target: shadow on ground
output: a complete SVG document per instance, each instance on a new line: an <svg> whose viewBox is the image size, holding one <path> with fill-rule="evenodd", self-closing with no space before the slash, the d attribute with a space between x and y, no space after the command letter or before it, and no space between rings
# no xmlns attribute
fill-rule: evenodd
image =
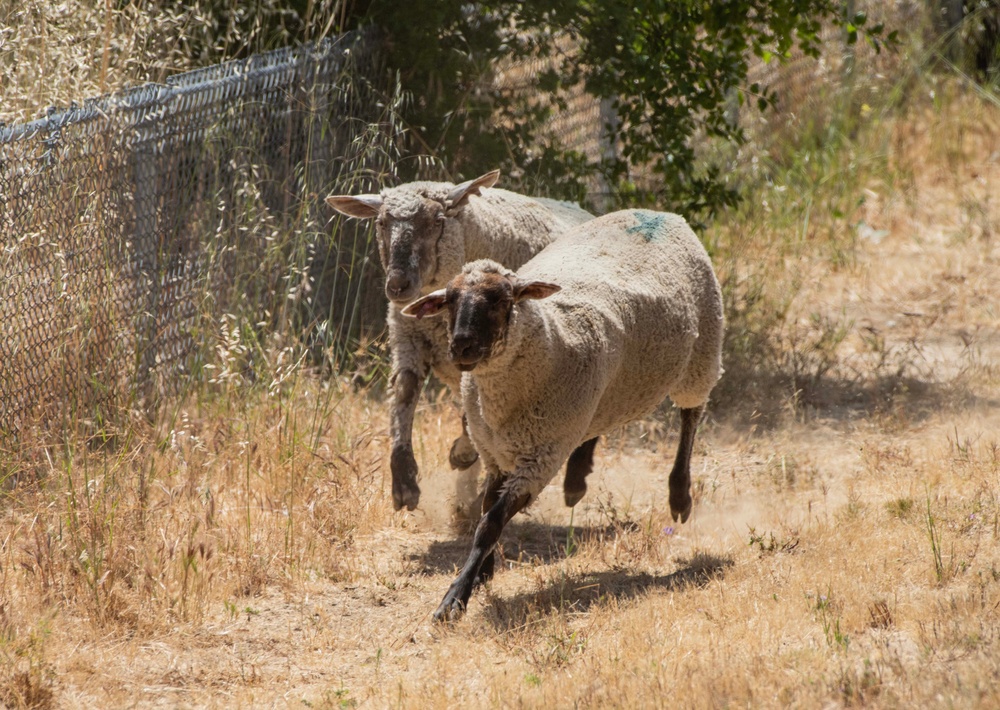
<svg viewBox="0 0 1000 710"><path fill-rule="evenodd" d="M691 586L704 586L734 563L730 558L698 552L690 558L678 561L678 569L668 574L633 572L622 568L568 575L552 575L555 579L545 581L535 590L508 597L480 587L473 594L483 596L486 617L497 630L510 630L540 616L556 613L585 611L596 605L635 598L653 590L674 591ZM568 527L528 521L508 525L500 542L506 564L497 569L498 578L511 572L509 563L534 566L553 563L572 555L574 547L590 544L604 544L619 537L642 532L632 520L603 526ZM423 574L456 574L467 558L472 542L467 536L450 540L434 541L424 552L410 555L410 561L418 565Z"/></svg>
<svg viewBox="0 0 1000 710"><path fill-rule="evenodd" d="M577 613L587 611L595 606L629 600L651 592L674 592L690 587L702 587L721 576L733 563L731 559L708 554L696 554L692 558L680 562L677 570L668 574L632 573L625 570L613 570L559 577L536 590L509 597L488 592L483 614L497 631L506 631L523 625L542 616L570 612Z"/></svg>
<svg viewBox="0 0 1000 710"><path fill-rule="evenodd" d="M505 561L523 564L548 564L571 555L574 547L593 542L601 544L640 530L638 524L629 520L606 525L574 526L553 525L529 520L521 521L515 520L508 524L503 531L499 545ZM470 552L472 541L472 529L457 531L454 539L433 541L423 552L411 554L408 559L417 566L418 572L422 574L456 574L464 564Z"/></svg>
<svg viewBox="0 0 1000 710"><path fill-rule="evenodd" d="M957 411L983 406L997 406L998 402L983 398L963 383L956 381L937 382L916 377L893 375L864 379L827 376L817 379L796 380L783 373L756 372L736 377L727 376L713 392L708 414L717 421L733 423L750 421L757 431L768 431L784 426L790 413L799 418L813 418L845 423L863 419L878 419L889 424L917 424L942 411ZM677 429L674 412L661 411L669 429Z"/></svg>

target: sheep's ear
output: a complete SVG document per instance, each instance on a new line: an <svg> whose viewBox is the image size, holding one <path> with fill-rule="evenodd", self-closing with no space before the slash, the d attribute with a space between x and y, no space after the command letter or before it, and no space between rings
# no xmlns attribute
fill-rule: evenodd
<svg viewBox="0 0 1000 710"><path fill-rule="evenodd" d="M333 195L326 197L326 203L341 213L351 217L366 219L377 216L383 202L382 196L375 194L363 194L355 196L341 195L337 196Z"/></svg>
<svg viewBox="0 0 1000 710"><path fill-rule="evenodd" d="M561 287L557 284L539 281L517 281L514 285L514 290L515 302L531 299L544 299L560 291Z"/></svg>
<svg viewBox="0 0 1000 710"><path fill-rule="evenodd" d="M401 311L404 315L420 319L424 317L437 315L445 309L446 305L446 289L440 289L416 300L403 307Z"/></svg>
<svg viewBox="0 0 1000 710"><path fill-rule="evenodd" d="M446 199L445 205L447 209L452 210L456 209L465 205L469 198L473 195L481 195L480 189L491 187L497 182L500 174L500 170L494 170L473 180L464 182L455 187L449 194Z"/></svg>

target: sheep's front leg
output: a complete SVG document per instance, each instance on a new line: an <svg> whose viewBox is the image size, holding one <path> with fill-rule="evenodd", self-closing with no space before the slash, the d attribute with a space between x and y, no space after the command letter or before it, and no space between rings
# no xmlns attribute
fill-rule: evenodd
<svg viewBox="0 0 1000 710"><path fill-rule="evenodd" d="M390 466L392 478L392 494L395 511L405 507L409 510L414 510L419 502L420 490L417 481L418 466L412 450L412 429L415 410L420 390L420 379L414 370L403 369L394 376L390 429L392 444Z"/></svg>
<svg viewBox="0 0 1000 710"><path fill-rule="evenodd" d="M512 494L508 488L500 496L481 520L476 530L471 553L462 571L450 587L442 602L434 613L434 620L439 621L454 621L461 617L465 610L478 575L487 557L491 555L505 525L514 515L525 507L530 500L530 493Z"/></svg>
<svg viewBox="0 0 1000 710"><path fill-rule="evenodd" d="M699 421L704 410L704 405L695 408L681 409L681 433L675 460L673 468L669 477L669 501L672 517L674 521L686 522L692 509L692 499L690 493L690 463L695 435Z"/></svg>
<svg viewBox="0 0 1000 710"><path fill-rule="evenodd" d="M462 434L454 441L449 454L449 461L452 468L456 470L465 470L472 466L478 459L479 455L469 436L466 417L463 413L462 420Z"/></svg>
<svg viewBox="0 0 1000 710"><path fill-rule="evenodd" d="M488 466L487 480L482 503L482 515L486 516L499 499L503 485L507 479L495 466ZM495 548L491 549L484 559L480 567L479 572L475 579L475 586L483 584L494 576L496 552Z"/></svg>

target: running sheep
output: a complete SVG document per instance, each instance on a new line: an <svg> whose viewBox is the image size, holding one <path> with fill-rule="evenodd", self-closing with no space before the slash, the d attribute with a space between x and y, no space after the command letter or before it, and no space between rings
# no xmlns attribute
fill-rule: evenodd
<svg viewBox="0 0 1000 710"><path fill-rule="evenodd" d="M413 299L441 287L460 272L465 262L487 258L516 270L566 229L594 217L574 204L526 196L493 187L500 174L494 171L456 186L447 182L411 182L373 194L329 196L326 200L336 211L351 217L376 220L376 237L380 258L386 274L385 291L390 303L387 318L392 359L390 382L392 397L390 418L392 491L394 509L415 509L419 502L418 469L412 446L413 418L421 387L430 370L457 395L460 384L460 372L448 357L448 334L443 321L418 322L401 316L400 308ZM463 432L450 449L450 466L459 470L471 468L478 456L469 438L463 416ZM577 470L591 470L593 444L574 457Z"/></svg>
<svg viewBox="0 0 1000 710"><path fill-rule="evenodd" d="M410 303L402 313L419 319L447 311L451 361L463 374L462 393L468 428L488 475L482 517L476 530L470 557L433 616L438 620L456 619L463 613L475 585L493 575L495 545L506 522L535 499L576 447L650 412L668 395L681 411L681 435L669 482L669 504L674 520L686 521L691 511L690 462L696 429L710 394L721 373L723 313L720 289L707 252L682 217L640 209L613 213L578 226L550 245L515 273L492 260L470 262L446 287ZM565 487L567 501L586 492L583 475L572 481L568 475Z"/></svg>

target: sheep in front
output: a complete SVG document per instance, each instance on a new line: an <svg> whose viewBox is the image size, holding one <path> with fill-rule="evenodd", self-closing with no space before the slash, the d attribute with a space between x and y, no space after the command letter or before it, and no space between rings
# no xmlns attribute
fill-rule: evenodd
<svg viewBox="0 0 1000 710"><path fill-rule="evenodd" d="M447 182L411 182L373 194L329 196L325 200L336 210L351 217L376 220L376 237L380 258L386 274L385 292L390 302L387 319L392 360L390 382L392 397L390 417L392 493L395 509L415 509L419 502L418 469L412 446L412 425L421 387L430 370L455 393L459 392L461 373L449 359L446 324L434 321L419 322L400 316L401 307L415 298L445 285L469 261L486 258L517 269L569 227L594 217L575 204L526 196L493 187L500 174L497 170L456 186ZM449 458L452 467L459 470L471 468L477 458L463 418L463 433L453 443ZM593 441L574 457L573 471L589 472L592 464Z"/></svg>
<svg viewBox="0 0 1000 710"><path fill-rule="evenodd" d="M421 318L448 311L451 363L463 372L462 393L468 427L488 475L482 511L469 559L433 616L438 620L456 619L463 613L475 585L493 575L495 545L506 523L539 495L563 462L578 446L650 412L668 395L680 410L681 435L669 482L669 504L674 520L686 521L691 511L690 462L696 429L710 393L721 374L723 312L720 288L705 248L681 216L645 210L625 210L578 225L515 272L489 260L470 262L447 286L404 307L403 314ZM576 488L587 488L581 476Z"/></svg>

